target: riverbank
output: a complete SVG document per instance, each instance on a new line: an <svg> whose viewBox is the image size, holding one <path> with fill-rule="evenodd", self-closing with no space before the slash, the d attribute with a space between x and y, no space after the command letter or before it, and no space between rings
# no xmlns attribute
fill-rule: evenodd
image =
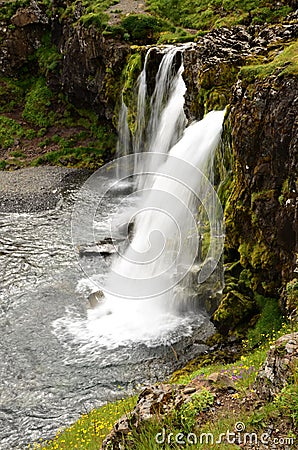
<svg viewBox="0 0 298 450"><path fill-rule="evenodd" d="M54 166L41 166L36 168L31 167L12 171L0 171L0 212L9 212L26 213L47 210L55 208L61 199L63 193L87 179L91 172L85 169L80 169L66 168Z"/></svg>
<svg viewBox="0 0 298 450"><path fill-rule="evenodd" d="M220 448L227 450L237 448L265 450L269 448L282 449L296 448L298 419L297 391L298 333L297 323L286 323L280 330L269 335L263 345L248 351L249 342L244 343L242 356L233 363L227 364L204 364L204 358L198 359L192 370L186 369L185 373L176 373L162 384L146 387L138 396L127 398L115 403L108 403L101 408L93 410L84 415L74 424L63 432L59 431L54 441L46 441L33 444L30 449L43 448L65 450L74 449L89 450L108 449L147 450L188 448L189 449L218 449L220 440Z"/></svg>

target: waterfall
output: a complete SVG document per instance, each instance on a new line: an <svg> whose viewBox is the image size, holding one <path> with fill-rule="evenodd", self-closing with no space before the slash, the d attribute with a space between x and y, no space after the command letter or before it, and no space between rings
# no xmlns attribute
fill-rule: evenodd
<svg viewBox="0 0 298 450"><path fill-rule="evenodd" d="M171 341L171 335L177 331L179 335L191 334L193 327L202 322L203 312L196 309L196 292L193 288L194 274L196 283L202 283L212 274L221 256L224 236L221 207L210 181L214 154L220 140L225 111L212 111L204 119L186 126L186 118L183 110L186 88L183 78L183 47L166 47L155 80L155 86L150 99L147 84L147 70L152 49L147 52L144 67L138 79L137 118L136 132L130 143L127 121L127 109L123 102L119 118L119 136L118 150L125 156L132 147L133 154L120 159L116 166L117 175L128 179L135 178L134 207L128 210L126 220L134 225L126 244L114 258L108 274L101 288L104 295L97 307L89 311L85 329L103 345L113 346L135 341L144 342L149 345ZM205 255L200 255L204 231L208 234L209 248ZM132 158L133 162L133 172L126 172ZM194 263L197 269L193 271Z"/></svg>

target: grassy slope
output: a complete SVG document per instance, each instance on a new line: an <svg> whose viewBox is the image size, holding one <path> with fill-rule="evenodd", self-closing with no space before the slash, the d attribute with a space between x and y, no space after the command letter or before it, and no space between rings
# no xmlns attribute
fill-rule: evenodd
<svg viewBox="0 0 298 450"><path fill-rule="evenodd" d="M180 384L187 384L194 379L201 381L206 379L211 373L220 372L229 377L235 384L237 391L232 393L223 392L215 397L208 389L203 388L190 405L169 416L157 417L143 426L142 430L137 432L132 431L128 443L125 448L130 450L177 449L181 447L173 442L169 445L162 446L155 441L155 437L164 427L168 435L171 431L175 435L180 432L186 434L192 432L198 436L202 433L213 432L215 437L229 430L233 431L236 423L240 421L245 424L247 433L255 432L259 436L267 430L270 423L274 425L273 436L277 438L291 438L298 439L297 433L298 419L298 395L297 391L298 375L298 366L294 371L294 378L280 393L273 402L268 403L259 401L253 387L257 371L265 360L268 349L277 338L284 334L298 330L298 324L284 324L279 331L266 336L266 342L252 351L245 350L249 342L244 342L244 352L240 359L232 364L215 364L194 368L190 372L186 369L184 373L180 371L173 375L170 381ZM59 431L53 441L37 442L27 447L30 449L45 448L49 450L69 450L73 449L90 450L98 450L102 441L107 433L111 430L113 423L124 413L129 412L135 403L137 397L131 397L115 403L109 403L105 406L82 416L76 423L63 432ZM183 448L196 449L218 448L216 444L201 444L183 446ZM236 445L225 442L221 446L224 450L235 449Z"/></svg>

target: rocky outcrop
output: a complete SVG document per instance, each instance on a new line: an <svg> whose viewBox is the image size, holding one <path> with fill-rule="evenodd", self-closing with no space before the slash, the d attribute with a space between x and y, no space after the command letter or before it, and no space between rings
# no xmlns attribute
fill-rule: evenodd
<svg viewBox="0 0 298 450"><path fill-rule="evenodd" d="M237 83L234 89L229 119L231 128L234 162L234 177L231 194L226 206L227 251L238 252L242 267L250 271L252 288L262 294L277 297L280 286L286 284L294 275L296 261L295 254L297 238L297 167L298 145L297 137L298 91L297 77L291 75L281 76L276 72L267 77L250 80L244 76Z"/></svg>
<svg viewBox="0 0 298 450"><path fill-rule="evenodd" d="M273 400L278 393L285 387L287 383L292 381L298 361L298 333L284 335L275 342L271 347L267 355L267 357L256 378L255 387L260 398L267 400Z"/></svg>
<svg viewBox="0 0 298 450"><path fill-rule="evenodd" d="M49 28L49 21L43 9L42 10L34 1L30 8L19 8L9 21L0 23L0 39L1 43L0 50L0 74L7 76L16 76L21 68L28 62L28 58L35 53L37 49L41 46L42 38Z"/></svg>
<svg viewBox="0 0 298 450"><path fill-rule="evenodd" d="M110 120L113 118L115 105L119 99L121 73L125 65L127 56L130 51L129 45L109 39L105 39L102 34L91 28L87 29L81 26L72 27L65 23L61 31L61 38L58 44L58 49L60 53L64 55L61 65L59 82L62 90L67 94L72 102L78 105L87 107L97 111L100 116Z"/></svg>
<svg viewBox="0 0 298 450"><path fill-rule="evenodd" d="M208 411L215 398L222 393L233 394L236 390L235 386L231 378L225 374L217 373L213 373L207 379L203 380L199 377L195 378L187 385L162 384L149 386L144 389L138 397L137 404L133 410L119 419L115 424L112 431L103 441L101 449L106 450L110 449L117 450L121 450L125 441L129 449L129 436L132 431L138 431L145 425L147 421L156 417L162 418L180 410L194 400L195 401L197 395L201 396L201 407L197 412L204 412Z"/></svg>
<svg viewBox="0 0 298 450"><path fill-rule="evenodd" d="M231 101L231 89L237 79L240 67L246 64L255 57L265 61L270 49L278 48L283 43L298 37L298 26L295 22L268 28L262 28L258 26L225 28L214 30L199 39L197 43L187 48L184 54L184 77L187 88L185 109L187 115L191 120L203 117L205 113L213 109L222 109Z"/></svg>
<svg viewBox="0 0 298 450"><path fill-rule="evenodd" d="M12 16L11 21L12 25L22 28L23 27L34 24L48 24L49 20L47 16L37 3L33 0L31 4L28 8L19 8L16 13Z"/></svg>
<svg viewBox="0 0 298 450"><path fill-rule="evenodd" d="M51 42L61 57L56 69L47 74L48 84L55 92L63 91L73 103L80 107L86 107L94 109L100 117L111 120L114 114L116 104L119 99L122 81L121 76L129 55L136 51L144 52L144 48L132 50L126 42L113 39L103 34L99 28L83 26L78 19L85 13L81 3L77 3L72 14L68 14L61 18L61 8L67 9L64 1L52 1L50 18L45 14L44 6L34 1L26 8L20 8L8 22L0 24L0 37L2 41L0 53L0 72L7 76L13 76L31 59L30 65L34 73L38 70L37 63L32 57L42 44L42 39L45 34L50 35ZM263 29L259 27L233 27L232 29L222 28L211 32L186 48L184 52L185 80L188 90L186 96L186 112L190 120L200 118L208 109L223 107L230 102L231 87L236 80L239 69L250 57L259 55L268 56L268 44L277 46L282 42L293 39L297 34L297 26L294 22L283 25ZM151 63L152 73L156 73L155 69L160 60L160 52L158 48L152 52ZM154 77L148 76L150 92L150 82L154 83ZM150 64L147 72L150 76Z"/></svg>
<svg viewBox="0 0 298 450"><path fill-rule="evenodd" d="M43 46L45 36L50 36L50 42L56 49L59 61L55 69L42 75L46 75L48 85L55 93L62 92L67 95L69 100L78 107L90 108L97 112L98 116L109 120L113 118L115 106L119 99L121 74L131 47L126 43L105 38L101 32L93 27L85 27L77 21L84 10L77 5L73 18L68 18L64 20L58 15L58 10L63 5L53 2L51 19L48 18L42 6L32 1L31 7L18 9L10 20L0 25L0 38L1 42L0 57L0 73L5 76L16 76L31 59L27 70L32 71L32 75L36 75L41 69L35 56L37 50Z"/></svg>

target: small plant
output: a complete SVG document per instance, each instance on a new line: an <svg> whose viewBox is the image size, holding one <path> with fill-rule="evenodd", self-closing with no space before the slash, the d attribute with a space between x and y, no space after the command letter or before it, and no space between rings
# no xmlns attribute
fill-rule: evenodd
<svg viewBox="0 0 298 450"><path fill-rule="evenodd" d="M203 412L209 409L212 405L214 401L214 396L208 389L204 388L198 392L194 394L189 402L183 404L178 410L173 413L174 422L177 422L177 426L183 428L184 432L188 433L192 431L196 423L196 419L199 413Z"/></svg>
<svg viewBox="0 0 298 450"><path fill-rule="evenodd" d="M277 407L280 411L282 415L286 415L291 418L295 427L298 427L298 402L297 383L293 383L286 386L282 389L280 393L277 397L274 402ZM296 379L297 377L297 369L296 371Z"/></svg>
<svg viewBox="0 0 298 450"><path fill-rule="evenodd" d="M12 157L19 158L23 158L27 156L24 153L24 152L17 150L15 151L10 152L10 156Z"/></svg>
<svg viewBox="0 0 298 450"><path fill-rule="evenodd" d="M59 65L61 58L62 60L62 55L58 51L55 45L51 44L51 39L49 34L45 34L42 39L42 44L37 51L36 55L41 72L46 76L51 72L53 72Z"/></svg>
<svg viewBox="0 0 298 450"><path fill-rule="evenodd" d="M15 143L15 141L20 139L26 136L26 134L30 131L23 128L24 127L14 120L4 116L0 116L0 148L5 149L12 147Z"/></svg>

